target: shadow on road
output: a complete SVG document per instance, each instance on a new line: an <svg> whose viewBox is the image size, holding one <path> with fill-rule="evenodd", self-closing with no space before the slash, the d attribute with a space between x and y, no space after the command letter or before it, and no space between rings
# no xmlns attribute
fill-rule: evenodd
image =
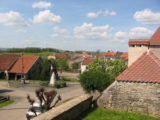
<svg viewBox="0 0 160 120"><path fill-rule="evenodd" d="M0 111L5 110L11 110L24 109L29 109L27 108L15 108L3 109L4 108L0 109Z"/></svg>
<svg viewBox="0 0 160 120"><path fill-rule="evenodd" d="M0 93L11 92L13 92L13 90L4 89L0 89Z"/></svg>

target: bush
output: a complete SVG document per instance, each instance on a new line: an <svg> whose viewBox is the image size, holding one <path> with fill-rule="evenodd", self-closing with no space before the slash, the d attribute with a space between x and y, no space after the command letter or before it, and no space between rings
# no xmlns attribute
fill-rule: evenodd
<svg viewBox="0 0 160 120"><path fill-rule="evenodd" d="M113 79L111 79L109 74L107 72L93 71L88 71L84 72L84 73L80 75L80 81L81 85L87 93L88 92L89 92L97 90L100 92L102 92L106 87L110 85Z"/></svg>
<svg viewBox="0 0 160 120"><path fill-rule="evenodd" d="M60 88L67 87L67 86L66 82L62 81L56 81L55 85L53 86L56 88Z"/></svg>
<svg viewBox="0 0 160 120"><path fill-rule="evenodd" d="M80 75L80 81L81 85L85 91L89 92L97 90L100 92L102 92L105 88L109 86L116 77L127 68L127 66L124 61L120 60L116 60L107 62L103 60L100 59L96 59L90 63L88 67L88 71L85 72Z"/></svg>
<svg viewBox="0 0 160 120"><path fill-rule="evenodd" d="M72 64L72 69L78 69L79 65L79 64L75 62L75 63Z"/></svg>

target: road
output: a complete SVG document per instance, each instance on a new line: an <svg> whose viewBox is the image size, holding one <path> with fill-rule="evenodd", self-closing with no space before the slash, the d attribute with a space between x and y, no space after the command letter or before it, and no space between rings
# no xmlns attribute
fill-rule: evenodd
<svg viewBox="0 0 160 120"><path fill-rule="evenodd" d="M38 101L35 95L34 91L37 87L32 86L28 86L17 88L12 88L8 87L8 86L7 82L0 82L0 94L3 95L8 95L12 98L10 99L14 99L15 101L14 103L2 108L0 108L0 120L26 120L25 115L29 105L26 98L27 94L28 94L34 99L38 102ZM62 97L62 102L61 100L60 104L65 100L69 98L71 98L76 97L83 94L84 92L79 84L69 84L68 87L59 89L56 89L59 95L60 94ZM51 89L50 87L49 89Z"/></svg>

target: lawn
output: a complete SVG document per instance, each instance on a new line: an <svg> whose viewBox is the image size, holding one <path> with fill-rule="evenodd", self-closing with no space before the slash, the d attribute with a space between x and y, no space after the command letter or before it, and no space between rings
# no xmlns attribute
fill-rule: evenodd
<svg viewBox="0 0 160 120"><path fill-rule="evenodd" d="M52 53L54 52L44 52L34 53L30 53L24 52L23 51L23 55L28 55L41 56L47 56ZM22 54L22 53L13 53L16 54ZM6 54L11 54L7 52Z"/></svg>
<svg viewBox="0 0 160 120"><path fill-rule="evenodd" d="M6 101L2 103L0 103L0 108L1 108L8 105L13 103L15 101L13 100L10 100Z"/></svg>
<svg viewBox="0 0 160 120"><path fill-rule="evenodd" d="M125 112L120 112L112 110L97 108L95 110L91 111L81 119L79 120L160 120L160 118L155 118L150 116L138 114Z"/></svg>

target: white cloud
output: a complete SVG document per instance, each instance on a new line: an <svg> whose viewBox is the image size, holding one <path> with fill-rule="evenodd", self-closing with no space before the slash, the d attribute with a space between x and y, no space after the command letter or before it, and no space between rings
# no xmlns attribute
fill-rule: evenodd
<svg viewBox="0 0 160 120"><path fill-rule="evenodd" d="M101 13L101 11L97 11L99 12L89 12L87 15L88 18L97 18Z"/></svg>
<svg viewBox="0 0 160 120"><path fill-rule="evenodd" d="M74 29L74 35L76 38L83 39L107 39L111 37L111 34L108 33L111 29L109 25L101 26L93 26L93 24L91 23L84 23L80 26L76 26Z"/></svg>
<svg viewBox="0 0 160 120"><path fill-rule="evenodd" d="M59 36L59 34L55 33L50 35L52 36L50 37L53 37L54 38Z"/></svg>
<svg viewBox="0 0 160 120"><path fill-rule="evenodd" d="M131 29L130 28L129 37L134 38L146 38L150 37L153 33L154 32L144 27L136 27Z"/></svg>
<svg viewBox="0 0 160 120"><path fill-rule="evenodd" d="M150 38L153 33L154 32L144 27L134 27L133 29L132 27L128 33L119 31L120 32L116 32L114 35L113 41L124 42L129 40L130 39L137 39L146 38Z"/></svg>
<svg viewBox="0 0 160 120"><path fill-rule="evenodd" d="M115 35L115 37L120 38L126 38L127 37L127 33L119 31L120 32L116 32Z"/></svg>
<svg viewBox="0 0 160 120"><path fill-rule="evenodd" d="M149 9L146 9L142 11L137 11L134 15L134 19L135 17L136 21L143 23L142 24L154 25L155 24L160 24L160 12L155 13L153 12Z"/></svg>
<svg viewBox="0 0 160 120"><path fill-rule="evenodd" d="M32 8L47 8L51 7L52 4L50 2L40 1L41 2L37 2L32 4Z"/></svg>
<svg viewBox="0 0 160 120"><path fill-rule="evenodd" d="M109 15L114 16L118 13L114 12L115 11L109 11L108 10L104 11L92 12L87 13L86 17L87 16L89 18L96 18L100 15L103 14L105 16Z"/></svg>
<svg viewBox="0 0 160 120"><path fill-rule="evenodd" d="M111 12L107 10L105 11L104 12L105 17L107 15L115 16L117 13L113 11L111 11Z"/></svg>
<svg viewBox="0 0 160 120"><path fill-rule="evenodd" d="M56 24L61 22L61 16L57 15L56 15L49 10L43 10L45 11L41 11L36 15L34 16L33 21L35 23L39 23L52 24Z"/></svg>
<svg viewBox="0 0 160 120"><path fill-rule="evenodd" d="M56 26L54 28L53 26L53 31L59 33L68 33L68 30L63 28L58 28L60 27Z"/></svg>
<svg viewBox="0 0 160 120"><path fill-rule="evenodd" d="M0 13L0 23L2 23L7 26L13 26L22 27L26 27L30 25L27 23L19 12L9 11L11 12L5 13Z"/></svg>

